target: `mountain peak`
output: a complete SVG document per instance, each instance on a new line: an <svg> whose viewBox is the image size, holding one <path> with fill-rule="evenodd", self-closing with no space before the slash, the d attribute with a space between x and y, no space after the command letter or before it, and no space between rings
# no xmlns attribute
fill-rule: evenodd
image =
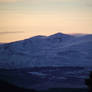
<svg viewBox="0 0 92 92"><path fill-rule="evenodd" d="M48 36L51 38L65 38L70 37L70 35L58 32L58 33Z"/></svg>
<svg viewBox="0 0 92 92"><path fill-rule="evenodd" d="M53 34L55 36L59 36L66 35L60 32Z"/></svg>
<svg viewBox="0 0 92 92"><path fill-rule="evenodd" d="M42 35L38 35L33 37L30 39L35 39L43 38L47 37Z"/></svg>
<svg viewBox="0 0 92 92"><path fill-rule="evenodd" d="M56 33L52 35L49 36L51 37L61 37L65 35L65 34L59 32L57 33Z"/></svg>

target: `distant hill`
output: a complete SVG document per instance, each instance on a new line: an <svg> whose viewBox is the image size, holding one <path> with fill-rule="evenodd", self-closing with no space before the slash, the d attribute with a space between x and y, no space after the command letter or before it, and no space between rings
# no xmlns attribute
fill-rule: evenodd
<svg viewBox="0 0 92 92"><path fill-rule="evenodd" d="M0 45L4 44L5 43L1 43L0 41Z"/></svg>
<svg viewBox="0 0 92 92"><path fill-rule="evenodd" d="M35 67L46 66L87 66L92 66L92 35L75 36L61 33L57 33L50 36L37 36L27 39L19 41L9 43L0 45L0 68L11 68L9 69L16 68Z"/></svg>

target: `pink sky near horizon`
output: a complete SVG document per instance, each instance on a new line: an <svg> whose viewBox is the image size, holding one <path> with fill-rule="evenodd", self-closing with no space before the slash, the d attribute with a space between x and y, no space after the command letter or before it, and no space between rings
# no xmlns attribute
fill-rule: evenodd
<svg viewBox="0 0 92 92"><path fill-rule="evenodd" d="M0 0L0 37L0 42L8 42L20 40L34 36L39 35L49 35L54 34L59 32L72 34L73 33L92 34L92 1L90 0Z"/></svg>

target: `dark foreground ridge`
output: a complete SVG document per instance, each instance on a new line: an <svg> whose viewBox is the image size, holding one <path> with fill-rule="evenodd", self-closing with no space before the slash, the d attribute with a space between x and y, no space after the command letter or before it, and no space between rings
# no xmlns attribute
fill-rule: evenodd
<svg viewBox="0 0 92 92"><path fill-rule="evenodd" d="M87 92L92 92L92 72L90 72L89 79L86 79L85 82L88 87L88 89L89 91Z"/></svg>
<svg viewBox="0 0 92 92"><path fill-rule="evenodd" d="M0 92L37 92L35 90L31 89L27 89L18 87L7 82L3 80L0 80Z"/></svg>
<svg viewBox="0 0 92 92"><path fill-rule="evenodd" d="M83 88L53 88L46 90L42 91L44 90L41 91L37 91L33 89L27 89L18 87L7 82L3 80L0 80L0 92L88 92L87 89Z"/></svg>

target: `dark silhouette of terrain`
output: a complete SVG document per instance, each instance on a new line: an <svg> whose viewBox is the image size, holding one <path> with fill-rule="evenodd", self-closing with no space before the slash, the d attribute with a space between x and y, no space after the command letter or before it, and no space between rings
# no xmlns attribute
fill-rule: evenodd
<svg viewBox="0 0 92 92"><path fill-rule="evenodd" d="M87 92L92 92L92 72L90 72L89 79L86 79L85 82L88 87L88 89L89 91Z"/></svg>
<svg viewBox="0 0 92 92"><path fill-rule="evenodd" d="M37 91L33 89L27 89L18 87L7 82L3 80L0 80L0 92L87 92L87 89L83 88L52 88L47 90Z"/></svg>
<svg viewBox="0 0 92 92"><path fill-rule="evenodd" d="M49 91L44 91L45 92L88 92L86 88L53 88L51 89L47 90ZM42 92L43 92L43 91L42 91Z"/></svg>
<svg viewBox="0 0 92 92"><path fill-rule="evenodd" d="M7 82L8 81L0 80L0 92L37 92L35 90L31 89L27 89L18 87Z"/></svg>

